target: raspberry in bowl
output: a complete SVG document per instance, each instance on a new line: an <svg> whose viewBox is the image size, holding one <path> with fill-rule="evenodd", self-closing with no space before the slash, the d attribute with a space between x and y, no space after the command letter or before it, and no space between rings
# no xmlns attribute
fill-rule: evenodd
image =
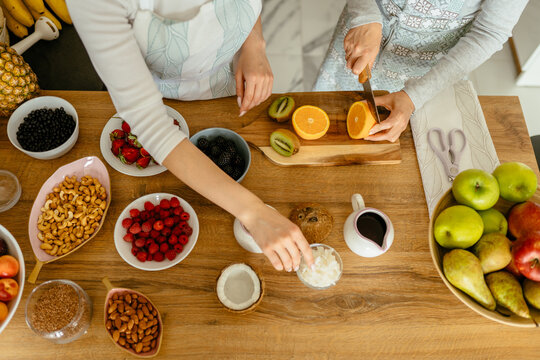
<svg viewBox="0 0 540 360"><path fill-rule="evenodd" d="M140 197L127 206L122 212L116 223L114 233L115 246L119 254L128 264L139 269L150 271L154 271L166 269L179 263L188 256L194 247L198 237L199 229L198 219L194 210L185 200L172 194L162 193L155 193Z"/></svg>

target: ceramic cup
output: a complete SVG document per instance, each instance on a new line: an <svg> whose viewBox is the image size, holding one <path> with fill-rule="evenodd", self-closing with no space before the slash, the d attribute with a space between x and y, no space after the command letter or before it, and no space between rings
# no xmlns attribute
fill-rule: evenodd
<svg viewBox="0 0 540 360"><path fill-rule="evenodd" d="M347 219L344 226L344 238L349 248L358 255L364 257L375 257L384 253L389 249L393 242L394 236L394 229L392 223L387 215L381 211L377 209L365 206L363 198L360 194L353 194L351 198L352 206L354 211ZM366 217L371 217L370 221L374 222L376 226L380 226L383 235L378 239L370 238L365 234L372 234L374 229L359 229L357 225L361 221L365 220Z"/></svg>
<svg viewBox="0 0 540 360"><path fill-rule="evenodd" d="M233 229L234 235L239 245L247 251L253 253L263 253L263 252L255 241L252 236L242 223L236 218L234 222ZM265 204L269 207L275 210L271 205Z"/></svg>

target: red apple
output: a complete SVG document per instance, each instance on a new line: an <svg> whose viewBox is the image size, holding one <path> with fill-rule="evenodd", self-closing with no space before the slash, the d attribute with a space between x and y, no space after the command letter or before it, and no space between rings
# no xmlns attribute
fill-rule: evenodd
<svg viewBox="0 0 540 360"><path fill-rule="evenodd" d="M9 278L13 277L18 273L19 269L19 263L16 258L10 255L5 255L0 257L0 278Z"/></svg>
<svg viewBox="0 0 540 360"><path fill-rule="evenodd" d="M530 201L526 201L526 202L515 205L511 210L508 216L508 227L510 232L515 238L519 238L531 231L540 231L540 205Z"/></svg>
<svg viewBox="0 0 540 360"><path fill-rule="evenodd" d="M18 283L13 279L0 279L0 301L6 302L11 300L17 295L18 291Z"/></svg>
<svg viewBox="0 0 540 360"><path fill-rule="evenodd" d="M525 236L520 238L513 244L512 249L513 260L520 273L529 279L535 281L540 281L540 232L530 232Z"/></svg>
<svg viewBox="0 0 540 360"><path fill-rule="evenodd" d="M523 276L520 272L515 262L513 256L510 262L505 268L505 270L513 274L516 278L521 279Z"/></svg>

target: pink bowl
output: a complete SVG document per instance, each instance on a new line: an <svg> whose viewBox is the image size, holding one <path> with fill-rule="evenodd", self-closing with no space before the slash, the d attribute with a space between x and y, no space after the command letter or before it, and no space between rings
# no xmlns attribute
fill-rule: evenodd
<svg viewBox="0 0 540 360"><path fill-rule="evenodd" d="M78 249L92 239L98 232L104 222L105 216L111 200L111 191L109 174L105 166L101 160L94 156L90 156L75 161L61 167L50 176L41 188L36 198L32 207L28 225L28 232L31 245L37 260L45 263L53 261L70 254ZM107 193L107 205L99 227L95 231L89 239L73 250L62 256L53 256L48 254L40 248L41 242L37 236L39 232L37 225L39 216L41 213L41 209L45 203L46 197L57 186L63 181L65 176L72 176L74 175L79 179L84 176L89 175L98 179L105 188Z"/></svg>

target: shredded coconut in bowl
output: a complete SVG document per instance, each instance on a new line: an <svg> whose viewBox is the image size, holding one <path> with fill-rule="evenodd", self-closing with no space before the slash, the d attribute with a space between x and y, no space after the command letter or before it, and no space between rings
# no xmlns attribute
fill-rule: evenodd
<svg viewBox="0 0 540 360"><path fill-rule="evenodd" d="M325 288L334 285L340 277L342 271L340 263L334 254L334 250L320 246L315 246L312 251L314 258L314 269L309 268L305 262L301 262L298 274L307 284L317 288Z"/></svg>

